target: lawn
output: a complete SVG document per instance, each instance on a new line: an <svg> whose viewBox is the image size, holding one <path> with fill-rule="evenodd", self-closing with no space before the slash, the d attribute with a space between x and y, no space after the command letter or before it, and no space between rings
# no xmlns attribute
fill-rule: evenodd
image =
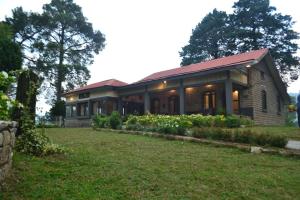
<svg viewBox="0 0 300 200"><path fill-rule="evenodd" d="M77 129L66 128L60 129L47 129L47 134L56 143L62 144L73 150L67 155L52 156L41 158L27 156L17 153L14 157L13 169L14 175L9 178L7 183L0 195L4 199L143 199L297 199L300 195L300 159L273 155L255 155L231 148L215 147L208 145L177 141L170 141L163 139L107 132L98 132L87 128Z"/></svg>

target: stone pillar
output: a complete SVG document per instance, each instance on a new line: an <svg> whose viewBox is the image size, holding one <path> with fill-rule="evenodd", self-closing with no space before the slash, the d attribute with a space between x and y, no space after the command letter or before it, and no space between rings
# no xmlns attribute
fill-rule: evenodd
<svg viewBox="0 0 300 200"><path fill-rule="evenodd" d="M118 104L117 108L118 106L118 111L120 115L123 115L122 109L123 109L122 97L119 97L118 100Z"/></svg>
<svg viewBox="0 0 300 200"><path fill-rule="evenodd" d="M221 114L221 113L217 113L220 112L221 110L225 112L223 105L223 89L221 88L216 88L216 108L217 114ZM222 113L222 115L223 114L225 113Z"/></svg>
<svg viewBox="0 0 300 200"><path fill-rule="evenodd" d="M150 96L146 85L144 96L144 114L150 113Z"/></svg>
<svg viewBox="0 0 300 200"><path fill-rule="evenodd" d="M180 114L185 114L185 107L184 109L185 103L185 93L183 84L183 80L180 80L179 91L178 89L179 93L179 104L180 110L179 108Z"/></svg>
<svg viewBox="0 0 300 200"><path fill-rule="evenodd" d="M226 103L226 114L229 115L233 113L232 100L232 81L228 78L225 82L225 87Z"/></svg>
<svg viewBox="0 0 300 200"><path fill-rule="evenodd" d="M88 100L88 116L90 119L92 112L93 109L91 100Z"/></svg>

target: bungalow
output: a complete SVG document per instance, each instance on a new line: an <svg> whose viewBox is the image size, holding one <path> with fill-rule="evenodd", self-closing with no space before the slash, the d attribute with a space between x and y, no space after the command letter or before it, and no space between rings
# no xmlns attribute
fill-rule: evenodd
<svg viewBox="0 0 300 200"><path fill-rule="evenodd" d="M277 125L284 124L285 112L284 106L289 102L289 96L276 68L268 49L262 49L253 51L194 64L154 73L137 82L130 84L113 79L107 80L84 86L66 93L64 95L66 99L66 113L65 126L86 126L90 125L92 116L98 114L109 114L113 111L119 111L121 115L136 114L142 115L146 113L175 115L176 114L189 114L200 113L205 115L226 114L234 114L248 116L252 118L256 124L271 125Z"/></svg>

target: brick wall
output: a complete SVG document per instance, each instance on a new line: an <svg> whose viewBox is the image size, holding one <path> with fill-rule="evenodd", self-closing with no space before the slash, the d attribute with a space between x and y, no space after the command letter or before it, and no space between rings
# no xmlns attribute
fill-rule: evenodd
<svg viewBox="0 0 300 200"><path fill-rule="evenodd" d="M15 141L15 135L17 128L17 123L15 122L0 121L0 184L3 182L8 173L11 168L12 165L13 149Z"/></svg>
<svg viewBox="0 0 300 200"><path fill-rule="evenodd" d="M253 117L255 124L262 125L283 125L285 122L285 114L286 114L283 103L283 98L280 99L281 107L281 112L278 112L278 103L277 96L280 94L274 83L274 81L269 72L267 68L262 61L249 69L249 81L250 87L246 90L242 91L241 96L241 108L246 107L252 107ZM262 90L266 91L267 99L267 109L263 112L262 105ZM264 80L261 76L261 70L264 74Z"/></svg>

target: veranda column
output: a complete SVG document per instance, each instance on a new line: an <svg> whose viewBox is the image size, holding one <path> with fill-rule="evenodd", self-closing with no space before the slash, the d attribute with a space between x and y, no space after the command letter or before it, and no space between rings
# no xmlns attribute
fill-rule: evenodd
<svg viewBox="0 0 300 200"><path fill-rule="evenodd" d="M179 102L180 110L179 108L180 114L185 114L185 107L184 109L185 101L185 93L183 84L183 80L180 80L179 91Z"/></svg>
<svg viewBox="0 0 300 200"><path fill-rule="evenodd" d="M146 85L144 96L144 114L150 113L150 96Z"/></svg>
<svg viewBox="0 0 300 200"><path fill-rule="evenodd" d="M118 100L118 111L120 115L123 115L123 108L122 101L122 97L119 97Z"/></svg>
<svg viewBox="0 0 300 200"><path fill-rule="evenodd" d="M90 119L92 112L92 108L93 110L91 100L88 100L88 116Z"/></svg>
<svg viewBox="0 0 300 200"><path fill-rule="evenodd" d="M225 82L225 87L226 103L226 114L229 115L233 113L232 100L232 81L228 78Z"/></svg>

